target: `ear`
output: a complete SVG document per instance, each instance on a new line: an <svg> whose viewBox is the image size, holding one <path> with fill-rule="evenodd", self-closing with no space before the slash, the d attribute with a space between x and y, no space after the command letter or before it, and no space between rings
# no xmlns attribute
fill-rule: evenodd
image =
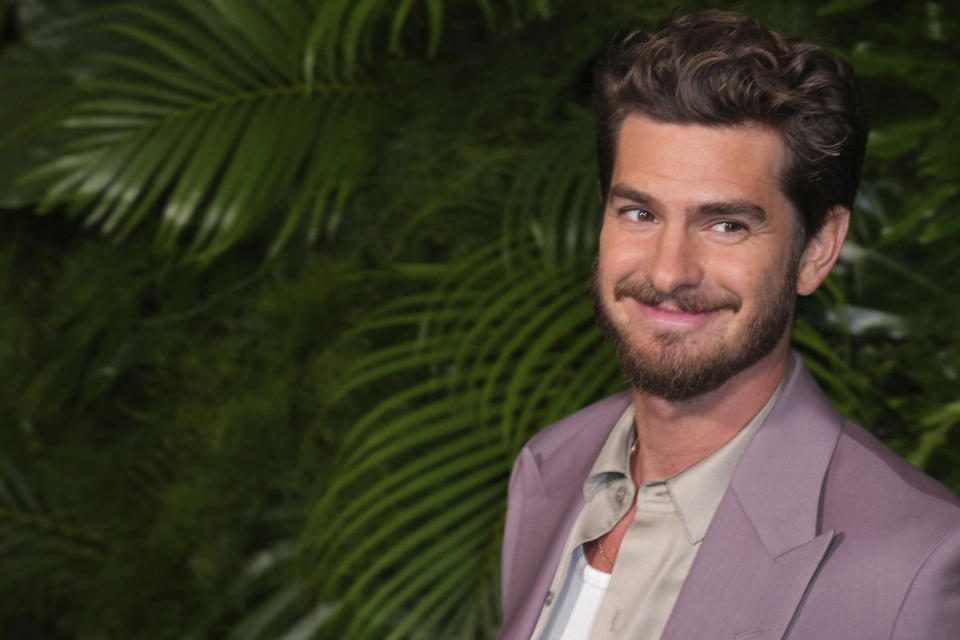
<svg viewBox="0 0 960 640"><path fill-rule="evenodd" d="M850 213L846 207L835 206L828 213L825 221L819 232L807 241L798 266L797 293L804 296L812 294L826 277L832 268L838 257L848 229Z"/></svg>

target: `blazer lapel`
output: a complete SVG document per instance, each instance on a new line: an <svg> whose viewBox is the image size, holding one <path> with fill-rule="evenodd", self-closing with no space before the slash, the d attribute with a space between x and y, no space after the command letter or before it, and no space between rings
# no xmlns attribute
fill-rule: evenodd
<svg viewBox="0 0 960 640"><path fill-rule="evenodd" d="M524 496L524 517L518 527L518 538L517 551L513 556L511 574L515 577L504 607L517 606L521 608L515 615L505 615L506 624L501 630L500 639L525 639L530 637L548 595L548 590L568 534L584 503L579 492L571 492L565 495L553 495Z"/></svg>
<svg viewBox="0 0 960 640"><path fill-rule="evenodd" d="M823 481L841 430L842 420L818 388L798 355L796 364L783 395L747 449L716 512L662 636L662 640L783 640L808 588L828 552L835 533L819 529L819 503Z"/></svg>
<svg viewBox="0 0 960 640"><path fill-rule="evenodd" d="M707 536L690 572L662 636L662 640L775 640L783 638L808 586L829 548L834 532L827 531L804 544L775 557L769 556L734 496L728 492L721 504L714 522L722 533Z"/></svg>
<svg viewBox="0 0 960 640"><path fill-rule="evenodd" d="M522 504L513 505L520 515L516 528L516 547L509 560L510 567L503 569L510 574L504 585L505 624L499 636L500 640L527 639L531 636L546 600L556 595L548 592L569 533L584 504L583 484L608 434L630 401L629 394L623 393L607 399L587 416L572 416L580 427L569 434L569 438L559 443L538 443L522 451L518 463L524 465L520 480L523 490L511 494L511 500L521 499Z"/></svg>

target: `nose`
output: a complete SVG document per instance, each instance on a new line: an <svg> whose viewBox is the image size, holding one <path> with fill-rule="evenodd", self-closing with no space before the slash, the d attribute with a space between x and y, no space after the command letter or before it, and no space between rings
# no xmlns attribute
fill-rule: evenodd
<svg viewBox="0 0 960 640"><path fill-rule="evenodd" d="M703 277L702 255L695 238L691 237L687 229L677 227L673 229L665 229L657 235L650 256L649 279L652 285L661 292L670 293L685 286L694 287L700 284Z"/></svg>

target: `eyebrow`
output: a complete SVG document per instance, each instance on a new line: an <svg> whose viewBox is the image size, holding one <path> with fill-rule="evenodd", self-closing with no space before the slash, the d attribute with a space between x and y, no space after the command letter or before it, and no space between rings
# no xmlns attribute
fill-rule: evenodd
<svg viewBox="0 0 960 640"><path fill-rule="evenodd" d="M747 200L729 200L703 203L692 209L692 213L699 217L717 216L746 218L755 224L764 223L768 218L767 212L760 206ZM661 203L652 195L626 186L621 184L617 184L610 187L610 197L623 199L654 208L662 208Z"/></svg>
<svg viewBox="0 0 960 640"><path fill-rule="evenodd" d="M659 201L654 197L648 194L621 184L611 186L609 194L611 198L615 197L632 201L636 203L651 206L658 209L661 206Z"/></svg>

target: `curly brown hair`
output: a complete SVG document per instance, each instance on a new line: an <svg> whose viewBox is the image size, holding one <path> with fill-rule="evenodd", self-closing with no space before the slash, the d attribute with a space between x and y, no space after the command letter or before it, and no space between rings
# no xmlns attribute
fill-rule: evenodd
<svg viewBox="0 0 960 640"><path fill-rule="evenodd" d="M780 181L783 192L800 214L805 239L819 231L829 210L838 204L852 210L864 156L868 127L856 78L850 66L817 44L787 38L750 17L721 11L706 11L673 18L653 35L637 30L615 41L594 70L599 175L603 201L607 201L620 125L629 113L640 113L662 122L728 126L752 123L776 129L784 141L788 156Z"/></svg>

